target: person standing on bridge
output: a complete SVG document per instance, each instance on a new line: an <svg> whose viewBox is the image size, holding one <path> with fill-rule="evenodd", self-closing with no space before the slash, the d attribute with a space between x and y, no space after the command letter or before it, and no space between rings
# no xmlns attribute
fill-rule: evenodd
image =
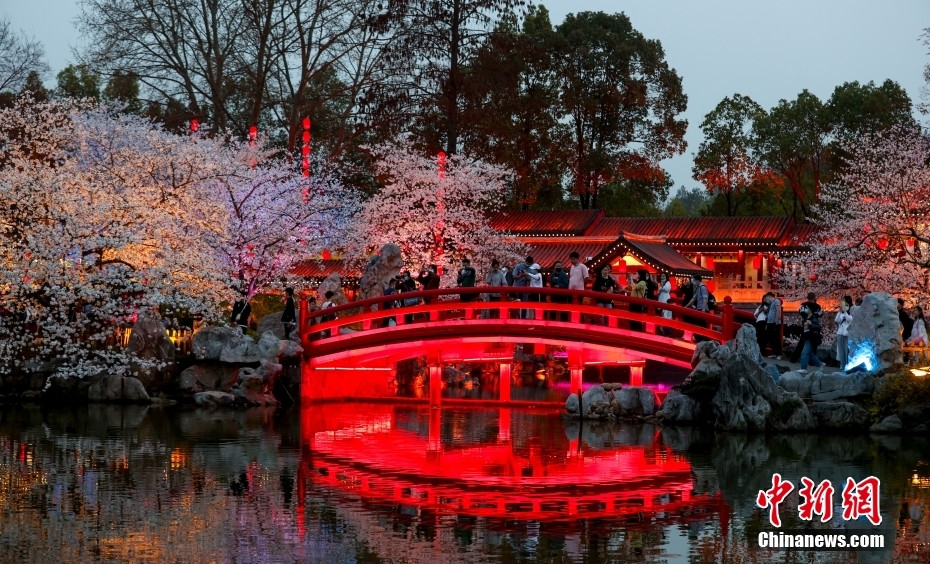
<svg viewBox="0 0 930 564"><path fill-rule="evenodd" d="M616 281L611 275L611 268L609 264L602 267L599 275L592 285L592 291L598 292L602 292L606 294L618 294L618 286ZM613 309L613 298L609 297L596 299L596 306L602 308L609 309ZM600 316L600 325L607 326L608 322L607 316Z"/></svg>
<svg viewBox="0 0 930 564"><path fill-rule="evenodd" d="M690 301L685 305L703 313L709 313L709 298L710 294L708 288L703 284L701 275L692 275L693 295ZM692 323L701 327L707 327L707 323L703 320L697 319L690 319ZM695 343L707 340L705 336L695 334L694 339Z"/></svg>
<svg viewBox="0 0 930 564"><path fill-rule="evenodd" d="M529 281L529 287L535 289L541 289L543 286L543 276L541 272L541 265L534 263L530 268L527 274ZM534 293L530 295L530 302L541 302L541 295L538 293ZM535 310L526 310L528 315L526 318L531 319L535 319Z"/></svg>
<svg viewBox="0 0 930 564"><path fill-rule="evenodd" d="M561 261L556 261L552 269L552 274L550 275L549 282L551 288L564 289L569 289L569 278L563 267ZM561 312L551 312L551 319L565 322L569 320L569 311L563 311ZM566 296L552 296L552 303L565 304L570 303L570 298Z"/></svg>
<svg viewBox="0 0 930 564"><path fill-rule="evenodd" d="M492 260L490 271L489 271L485 279L485 282L490 290L487 295L489 302L501 302L501 294L499 290L495 292L494 289L502 287L507 285L506 277L504 272L501 268L498 259ZM485 317L495 319L499 318L500 309L489 309L486 313Z"/></svg>
<svg viewBox="0 0 930 564"><path fill-rule="evenodd" d="M529 270L535 262L532 256L527 256L524 262L515 266L513 270L513 286L516 287L526 288L530 286ZM529 293L519 294L519 301L524 302L529 301ZM528 319L529 310L520 310L519 318Z"/></svg>
<svg viewBox="0 0 930 564"><path fill-rule="evenodd" d="M419 282L421 291L435 290L440 288L440 278L438 274L436 265L430 265L427 267L422 267L417 280ZM423 299L426 304L431 304L434 298L428 297Z"/></svg>
<svg viewBox="0 0 930 564"><path fill-rule="evenodd" d="M476 272L470 263L470 259L464 257L461 262L461 266L457 278L457 285L461 288L474 288L476 284ZM469 302L474 301L478 294L460 294L460 301L465 302Z"/></svg>
<svg viewBox="0 0 930 564"><path fill-rule="evenodd" d="M649 274L644 268L637 271L637 280L633 279L632 275L628 275L628 290L632 298L646 298ZM644 313L647 306L630 303L629 308L630 312L637 313ZM630 330L641 331L644 329L643 322L630 321Z"/></svg>
<svg viewBox="0 0 930 564"><path fill-rule="evenodd" d="M766 321L766 326L765 330L768 346L771 348L772 354L769 358L777 360L781 360L783 344L782 339L782 328L783 318L782 303L773 292L768 292L764 298L767 304Z"/></svg>

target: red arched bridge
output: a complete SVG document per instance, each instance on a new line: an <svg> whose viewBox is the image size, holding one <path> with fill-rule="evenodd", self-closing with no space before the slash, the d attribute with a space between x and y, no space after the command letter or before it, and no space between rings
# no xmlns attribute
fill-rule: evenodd
<svg viewBox="0 0 930 564"><path fill-rule="evenodd" d="M396 362L415 357L426 357L430 366L430 400L438 404L443 363L491 361L500 365L500 401L510 401L510 369L514 356L514 346L555 347L564 352L572 377L572 392L580 389L582 368L594 364L631 366L632 383L641 383L642 368L647 359L690 368L695 338L725 341L732 338L741 322L752 322L752 315L735 309L727 297L715 312L705 313L674 304L661 304L654 300L588 291L519 287L495 287L492 292L501 294L500 301L484 301L490 287L474 287L413 292L379 297L312 312L302 308L299 323L301 338L305 350L301 394L305 400L375 397L391 395L389 383L394 381ZM610 307L597 307L597 300L610 300ZM661 315L663 310L670 312L670 317Z"/></svg>

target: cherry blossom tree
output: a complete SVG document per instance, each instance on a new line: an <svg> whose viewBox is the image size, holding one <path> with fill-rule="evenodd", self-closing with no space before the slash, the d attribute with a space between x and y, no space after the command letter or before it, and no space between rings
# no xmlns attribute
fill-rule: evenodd
<svg viewBox="0 0 930 564"><path fill-rule="evenodd" d="M293 264L320 255L325 248L341 244L357 206L357 199L353 191L345 188L333 175L324 171L311 177L303 177L288 159L271 157L268 152L260 148L231 145L226 152L225 161L237 165L213 184L213 200L224 205L229 218L231 234L219 248L220 254L232 277L249 299L261 290L285 281Z"/></svg>
<svg viewBox="0 0 930 564"><path fill-rule="evenodd" d="M810 290L828 296L878 291L885 291L907 296L926 295L930 278L930 169L927 160L930 155L930 142L918 127L897 126L886 132L863 137L854 145L846 148L850 156L835 182L825 188L821 201L815 208L819 231L815 234L809 255L787 261L779 276L781 284L798 296Z"/></svg>
<svg viewBox="0 0 930 564"><path fill-rule="evenodd" d="M504 264L517 262L527 251L522 244L506 234L492 229L487 216L502 206L507 171L499 167L457 155L441 156L435 161L418 154L407 142L373 147L373 153L379 157L374 168L384 187L379 192L364 202L354 224L354 235L350 244L351 254L361 259L374 253L385 243L394 243L401 247L407 266L414 269L427 264L444 265L443 285L454 285L455 269L448 266L467 256L479 270L496 258Z"/></svg>
<svg viewBox="0 0 930 564"><path fill-rule="evenodd" d="M188 138L171 135L144 119L61 101L37 104L25 99L0 114L0 264L0 370L28 369L44 362L57 362L59 374L82 376L103 370L119 374L130 370L130 353L112 344L114 328L152 310L201 312L211 316L228 285L228 274L214 248L228 238L227 210L204 198L203 186L223 173L212 142L192 143Z"/></svg>

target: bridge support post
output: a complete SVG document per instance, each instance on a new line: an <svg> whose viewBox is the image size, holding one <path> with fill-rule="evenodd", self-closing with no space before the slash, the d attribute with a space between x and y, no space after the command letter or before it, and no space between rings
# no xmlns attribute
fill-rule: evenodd
<svg viewBox="0 0 930 564"><path fill-rule="evenodd" d="M643 367L639 366L630 366L630 386L642 386L643 380Z"/></svg>
<svg viewBox="0 0 930 564"><path fill-rule="evenodd" d="M582 382L583 368L571 368L571 393L578 394L580 399L582 387Z"/></svg>
<svg viewBox="0 0 930 564"><path fill-rule="evenodd" d="M442 380L442 364L431 364L429 367L429 387L430 407L439 407L441 404Z"/></svg>
<svg viewBox="0 0 930 564"><path fill-rule="evenodd" d="M723 312L722 313L723 321L722 326L724 342L730 339L734 338L734 327L733 310L732 299L729 295L724 298Z"/></svg>
<svg viewBox="0 0 930 564"><path fill-rule="evenodd" d="M441 450L441 409L430 409L428 432L428 451L434 455L438 454Z"/></svg>
<svg viewBox="0 0 930 564"><path fill-rule="evenodd" d="M503 408L499 410L499 423L498 442L509 442L511 439L510 428L511 430L511 410L508 408Z"/></svg>
<svg viewBox="0 0 930 564"><path fill-rule="evenodd" d="M512 367L511 364L507 363L501 363L499 371L499 401L511 401Z"/></svg>

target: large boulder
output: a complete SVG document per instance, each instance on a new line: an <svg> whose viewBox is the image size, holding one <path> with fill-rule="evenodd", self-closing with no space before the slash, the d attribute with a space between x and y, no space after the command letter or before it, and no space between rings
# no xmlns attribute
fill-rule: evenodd
<svg viewBox="0 0 930 564"><path fill-rule="evenodd" d="M279 311L265 315L258 322L256 326L256 332L260 335L269 332L279 339L284 339L284 325L281 319L283 312Z"/></svg>
<svg viewBox="0 0 930 564"><path fill-rule="evenodd" d="M584 418L600 418L598 411L602 411L604 406L609 406L613 397L600 386L593 386L582 393L581 406L581 411Z"/></svg>
<svg viewBox="0 0 930 564"><path fill-rule="evenodd" d="M686 378L684 383L690 383L696 375L703 374L711 376L715 376L720 374L723 365L731 353L730 348L724 345L720 345L717 341L703 341L698 343L692 356L691 363L693 370Z"/></svg>
<svg viewBox="0 0 930 564"><path fill-rule="evenodd" d="M264 359L271 360L276 359L281 356L285 349L287 341L282 340L277 337L271 332L260 333L261 337L256 345L255 352L260 359Z"/></svg>
<svg viewBox="0 0 930 564"><path fill-rule="evenodd" d="M839 402L831 401L812 403L809 408L812 415L817 422L820 429L835 432L859 432L868 429L870 421L868 411L852 403L843 401Z"/></svg>
<svg viewBox="0 0 930 564"><path fill-rule="evenodd" d="M759 348L756 330L752 324L744 323L737 332L736 336L730 349L733 354L744 354L757 364L763 364L763 358Z"/></svg>
<svg viewBox="0 0 930 564"><path fill-rule="evenodd" d="M140 381L132 377L123 377L115 375L110 375L101 378L91 385L88 391L88 401L97 402L151 403L151 399Z"/></svg>
<svg viewBox="0 0 930 564"><path fill-rule="evenodd" d="M861 396L869 396L874 390L873 377L864 373L847 374L840 372L829 374L824 374L817 372L811 379L810 398L816 402L827 402L845 398L853 398Z"/></svg>
<svg viewBox="0 0 930 564"><path fill-rule="evenodd" d="M193 335L192 340L192 351L195 357L199 360L219 360L222 352L230 342L240 339L242 335L241 331L235 328L212 326L202 328Z"/></svg>
<svg viewBox="0 0 930 564"><path fill-rule="evenodd" d="M256 343L251 337L240 333L226 342L219 356L219 361L234 364L246 364L257 363L260 359L256 349Z"/></svg>
<svg viewBox="0 0 930 564"><path fill-rule="evenodd" d="M336 306L348 303L348 299L343 292L342 283L342 279L338 273L333 273L320 283L316 291L319 304L323 304L326 300L325 294L331 290L334 294L331 300Z"/></svg>
<svg viewBox="0 0 930 564"><path fill-rule="evenodd" d="M699 421L701 416L701 406L700 402L676 390L672 390L667 395L659 413L661 415L663 423L678 424L689 424Z"/></svg>
<svg viewBox="0 0 930 564"><path fill-rule="evenodd" d="M303 347L298 342L291 340L283 341L284 345L279 358L281 360L286 360L300 358L304 351Z"/></svg>
<svg viewBox="0 0 930 564"><path fill-rule="evenodd" d="M849 356L851 368L865 361L867 370L886 369L903 362L901 334L902 327L898 315L896 298L886 293L870 293L865 296L862 303L848 329Z"/></svg>
<svg viewBox="0 0 930 564"><path fill-rule="evenodd" d="M806 406L795 393L788 392L777 386L766 370L761 366L748 345L744 344L741 351L730 355L723 367L719 388L711 403L715 417L715 428L724 431L751 432L778 431L804 431L814 428L814 422ZM743 337L749 337L747 331Z"/></svg>
<svg viewBox="0 0 930 564"><path fill-rule="evenodd" d="M144 386L149 389L159 389L170 382L172 375L170 367L175 357L175 346L169 338L165 328L159 320L149 316L140 316L139 320L133 325L127 347L128 351L133 353L135 357L145 362L133 362L133 370Z"/></svg>
<svg viewBox="0 0 930 564"><path fill-rule="evenodd" d="M577 394L573 393L569 395L566 401L566 409L569 414L575 416L580 416L580 403Z"/></svg>
<svg viewBox="0 0 930 564"><path fill-rule="evenodd" d="M385 290L399 273L404 264L401 248L395 244L389 243L383 246L379 254L372 257L366 266L362 277L359 283L359 298L363 300L383 296Z"/></svg>
<svg viewBox="0 0 930 564"><path fill-rule="evenodd" d="M810 398L815 373L808 373L802 374L795 371L790 371L781 375L777 381L777 385L786 391L795 393L801 398Z"/></svg>
<svg viewBox="0 0 930 564"><path fill-rule="evenodd" d="M654 391L648 388L635 386L623 388L612 393L620 408L620 415L639 415L650 416L655 414L657 406L659 406L660 402Z"/></svg>
<svg viewBox="0 0 930 564"><path fill-rule="evenodd" d="M176 384L178 391L185 395L192 395L201 391L218 390L227 392L237 383L237 369L231 366L219 364L209 364L207 365L193 365L182 371L178 377Z"/></svg>
<svg viewBox="0 0 930 564"><path fill-rule="evenodd" d="M903 428L903 423L899 416L895 414L892 414L881 421L871 426L869 430L873 433L895 433L900 432Z"/></svg>
<svg viewBox="0 0 930 564"><path fill-rule="evenodd" d="M218 391L205 391L194 395L194 402L199 407L213 408L220 407L230 407L234 405L235 401L235 397L230 393Z"/></svg>

